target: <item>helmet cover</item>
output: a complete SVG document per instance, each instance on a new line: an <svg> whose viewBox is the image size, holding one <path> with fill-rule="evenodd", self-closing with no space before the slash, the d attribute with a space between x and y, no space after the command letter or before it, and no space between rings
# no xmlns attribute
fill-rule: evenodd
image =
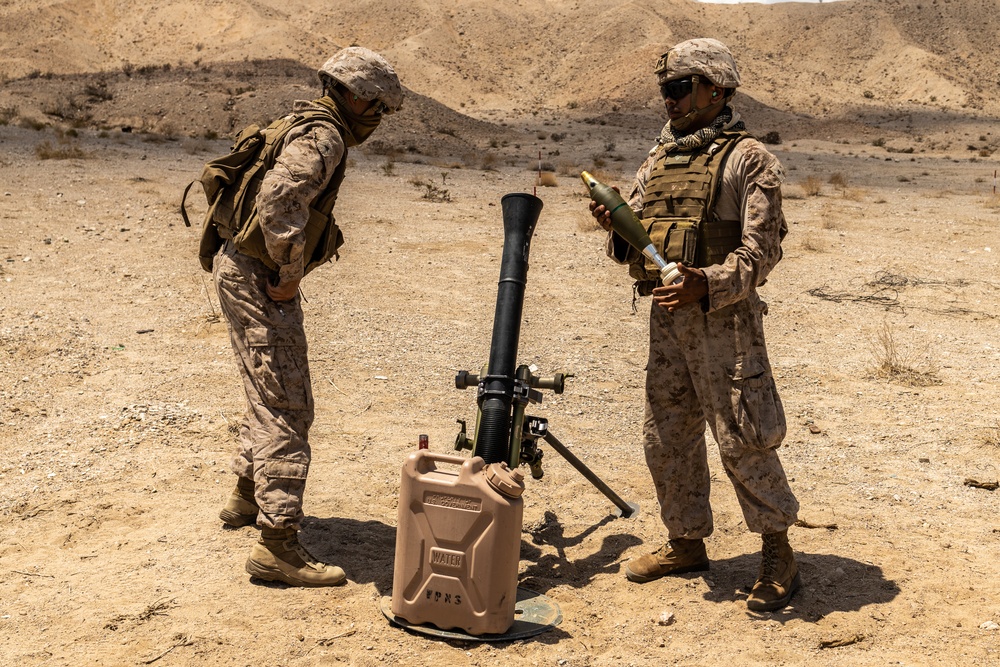
<svg viewBox="0 0 1000 667"><path fill-rule="evenodd" d="M694 75L702 76L712 83L725 88L736 88L741 84L734 57L726 45L717 40L709 38L699 38L685 41L676 45L660 57L654 69L660 85L671 81L685 78Z"/></svg>
<svg viewBox="0 0 1000 667"><path fill-rule="evenodd" d="M359 98L370 101L377 100L386 106L384 113L393 113L399 109L403 100L403 91L397 75L386 59L377 53L366 48L354 46L340 50L319 69L319 77L325 82L330 79L341 84Z"/></svg>

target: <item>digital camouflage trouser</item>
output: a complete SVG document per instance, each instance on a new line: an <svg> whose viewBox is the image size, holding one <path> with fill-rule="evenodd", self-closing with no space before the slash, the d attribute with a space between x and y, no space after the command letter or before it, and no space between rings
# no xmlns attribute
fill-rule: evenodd
<svg viewBox="0 0 1000 667"><path fill-rule="evenodd" d="M303 515L302 502L310 460L308 432L314 418L314 406L309 373L302 310L299 295L289 302L275 303L265 293L266 282L273 273L260 261L236 252L228 242L214 258L213 274L222 311L228 323L231 341L246 394L246 410L239 434L239 446L230 466L237 475L254 480L256 501L260 509L258 524L270 528L298 528Z"/></svg>
<svg viewBox="0 0 1000 667"><path fill-rule="evenodd" d="M754 292L747 299L712 313L704 313L696 303L671 312L654 304L650 317L650 347L647 367L644 442L646 459L653 478L669 539L694 539L708 537L714 528L709 498L710 474L708 466L705 433L706 421L720 449L723 466L734 487L748 528L757 533L779 532L795 522L798 506L775 450L781 443L787 427L767 357L762 322L763 304Z"/></svg>

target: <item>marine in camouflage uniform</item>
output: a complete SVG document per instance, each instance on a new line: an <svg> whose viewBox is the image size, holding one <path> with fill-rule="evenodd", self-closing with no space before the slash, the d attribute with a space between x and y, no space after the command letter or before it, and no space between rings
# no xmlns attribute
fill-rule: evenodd
<svg viewBox="0 0 1000 667"><path fill-rule="evenodd" d="M735 63L727 47L713 39L694 39L677 45L661 58L656 70L670 120L639 170L628 200L641 219L658 210L652 200L676 204L650 183L674 155L683 161L727 145L720 137L736 142L725 159L706 220L729 221L735 231L732 244L710 260L679 266L684 281L652 290L644 431L645 458L652 475L669 541L663 548L627 563L626 574L631 581L647 582L665 575L709 569L704 540L713 530L705 433L706 421L719 447L724 468L734 487L748 528L764 536L760 574L747 603L752 610L773 610L785 606L799 585L798 569L787 539L787 528L795 523L798 507L776 452L786 433L785 418L767 356L762 319L767 309L756 290L781 258L781 241L788 229L781 208L782 166L758 141L745 135L739 115L727 105L740 81ZM608 254L620 263L642 262L640 254L610 229L610 218L603 206L592 204L592 213L609 232Z"/></svg>
<svg viewBox="0 0 1000 667"><path fill-rule="evenodd" d="M358 46L338 51L319 71L324 95L316 101L295 101L293 113L323 109L330 121L319 119L291 127L272 168L264 177L256 198L256 219L244 224L258 224L262 232L259 243L235 246L233 240L225 243L213 261L213 274L246 394L246 414L239 433L239 445L231 466L238 477L237 486L219 516L232 527L259 523L262 536L251 552L245 569L256 577L305 587L341 584L347 577L341 568L319 562L298 542L298 530L303 516L302 503L311 456L308 433L315 416L298 284L315 263L305 255L307 229L310 224L310 205L324 197L336 197L343 175L348 148L364 141L378 125L383 113L395 112L402 103L402 89L393 68L380 55ZM330 215L328 232L337 232Z"/></svg>

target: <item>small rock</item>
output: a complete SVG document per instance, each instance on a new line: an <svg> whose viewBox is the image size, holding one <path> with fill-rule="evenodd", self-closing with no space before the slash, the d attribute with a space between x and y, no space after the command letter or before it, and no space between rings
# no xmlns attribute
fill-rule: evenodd
<svg viewBox="0 0 1000 667"><path fill-rule="evenodd" d="M675 620L675 614L671 611L665 610L660 613L658 620L658 625L663 626L667 626L672 624Z"/></svg>
<svg viewBox="0 0 1000 667"><path fill-rule="evenodd" d="M987 621L978 626L983 630L990 631L994 631L1000 629L1000 625L995 622L991 621Z"/></svg>

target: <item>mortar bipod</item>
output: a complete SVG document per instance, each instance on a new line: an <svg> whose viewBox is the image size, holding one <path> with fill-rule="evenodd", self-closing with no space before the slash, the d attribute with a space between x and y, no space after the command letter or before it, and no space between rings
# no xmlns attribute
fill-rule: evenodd
<svg viewBox="0 0 1000 667"><path fill-rule="evenodd" d="M628 519L640 509L637 504L626 502L619 496L549 431L547 419L526 415L525 408L529 403L541 403L543 396L539 389L551 390L558 394L563 394L566 380L572 377L573 373L558 373L547 379L533 375L529 366L521 365L516 370L513 395L513 410L506 462L513 469L523 464L529 466L533 479L543 478L542 460L544 452L538 446L539 438L546 442L611 501L618 508L620 517ZM480 430L481 411L477 411L475 430L472 438L468 437L466 422L461 419L456 420L461 426L454 445L455 451L470 450L476 456L476 441ZM478 387L479 394L483 392L486 369L485 364L482 371L482 378L463 370L458 372L455 381L457 389Z"/></svg>

